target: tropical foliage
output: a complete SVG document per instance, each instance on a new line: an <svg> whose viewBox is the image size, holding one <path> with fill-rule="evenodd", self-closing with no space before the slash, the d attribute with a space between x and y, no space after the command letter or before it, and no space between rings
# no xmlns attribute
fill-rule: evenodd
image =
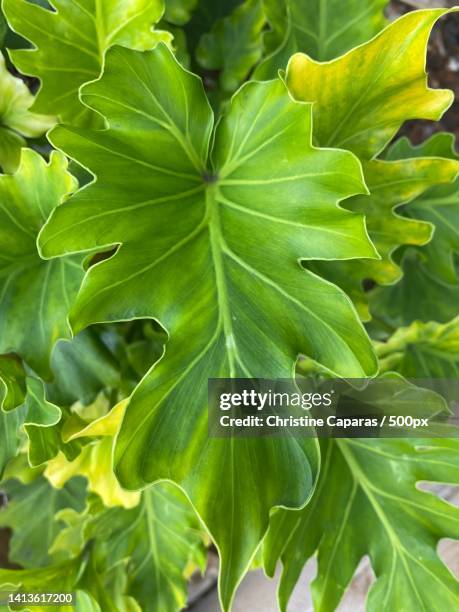
<svg viewBox="0 0 459 612"><path fill-rule="evenodd" d="M416 146L398 132L408 119L439 120L454 100L452 91L430 88L424 68L430 34L438 19L458 17L445 9L411 11L390 24L385 16L386 0L48 0L3 0L0 27L0 368L0 476L6 504L0 510L0 526L10 530L8 566L0 570L0 591L75 591L78 611L173 612L187 606L187 581L195 571L204 572L209 545L219 552L219 594L222 611L230 611L238 585L251 568L261 564L271 576L282 561L278 606L284 612L306 562L317 553L319 570L311 588L315 610L335 610L362 557L368 554L376 579L367 597L368 610L458 609L459 584L435 552L440 538L459 538L459 509L417 487L419 481L459 484L459 440L453 429L437 439L326 439L289 437L215 438L208 435L208 378L292 378L307 368L323 377L373 378L381 374L394 382L384 406L414 411L445 410L451 398L445 382L437 394L413 387L405 378L457 379L459 371L459 162L453 135L441 133Z"/></svg>

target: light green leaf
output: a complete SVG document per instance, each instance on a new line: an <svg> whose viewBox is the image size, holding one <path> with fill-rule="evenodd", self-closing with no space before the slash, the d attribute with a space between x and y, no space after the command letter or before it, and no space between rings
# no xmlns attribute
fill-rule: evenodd
<svg viewBox="0 0 459 612"><path fill-rule="evenodd" d="M170 41L170 34L163 32L154 31L153 27L161 18L164 8L162 0L105 0L101 3L96 0L51 0L50 4L55 8L54 12L33 4L25 0L3 0L3 10L13 30L28 40L35 46L34 50L10 50L11 58L16 67L24 74L38 77L42 83L34 105L34 111L57 114L62 121L76 125L101 125L100 117L91 112L79 101L78 92L81 85L98 77L102 68L105 51L112 45L117 44L141 50L153 48L159 40Z"/></svg>
<svg viewBox="0 0 459 612"><path fill-rule="evenodd" d="M456 270L454 257L459 251L459 175L453 184L433 187L412 201L405 211L407 215L430 222L434 225L435 231L433 239L423 250L426 260L426 269L439 280L451 284L458 284L458 274ZM428 140L417 146L413 146L407 138L399 139L390 149L384 157L391 160L402 159L409 157L435 157L453 160L459 160L459 155L454 151L455 139L453 134L441 133L433 136Z"/></svg>
<svg viewBox="0 0 459 612"><path fill-rule="evenodd" d="M197 60L205 69L221 71L219 78L220 85L225 92L234 92L248 75L251 69L260 59L262 52L262 32L265 22L262 0L246 0L242 5L238 6L232 14L217 22L209 33L203 35L196 51Z"/></svg>
<svg viewBox="0 0 459 612"><path fill-rule="evenodd" d="M459 316L445 324L439 324L435 322L423 323L417 321L408 327L398 329L386 342L377 344L377 351L380 361L381 371L395 370L404 376L412 378L427 378L444 379L448 385L448 379L455 380L459 378Z"/></svg>
<svg viewBox="0 0 459 612"><path fill-rule="evenodd" d="M16 174L12 176L0 176L0 287L1 291L0 310L0 352L16 351L41 376L50 376L49 358L54 344L59 338L71 336L67 321L68 310L78 290L83 274L80 256L70 256L51 262L44 262L37 252L36 239L39 231L53 209L76 187L74 179L67 171L67 163L63 154L53 152L49 164L39 155L31 150L23 149L21 164Z"/></svg>
<svg viewBox="0 0 459 612"><path fill-rule="evenodd" d="M61 488L72 478L76 476L82 476L88 480L88 490L99 495L106 507L121 506L132 508L138 504L140 497L139 492L126 491L119 484L113 472L113 458L114 438L119 429L121 420L125 409L126 401L123 401L102 416L89 423L79 421L75 424L69 420L63 430L63 437L66 443L70 444L76 440L83 438L98 438L97 440L83 446L80 453L69 461L63 452L48 461L45 472L46 477L56 487Z"/></svg>
<svg viewBox="0 0 459 612"><path fill-rule="evenodd" d="M80 590L76 592L76 596L75 609L76 612L101 612L101 608L94 598L85 592Z"/></svg>
<svg viewBox="0 0 459 612"><path fill-rule="evenodd" d="M184 25L190 20L192 13L198 4L198 0L165 0L165 10L164 19L169 22L176 25Z"/></svg>
<svg viewBox="0 0 459 612"><path fill-rule="evenodd" d="M55 519L55 514L65 508L72 508L77 511L82 511L85 504L85 488L83 479L73 479L63 488L59 490L51 486L44 477L40 476L29 484L25 485L16 480L12 480L2 483L1 487L8 497L8 504L0 510L0 526L11 528L13 533L9 548L9 560L22 566L31 569L44 566L51 561L48 551L61 527Z"/></svg>
<svg viewBox="0 0 459 612"><path fill-rule="evenodd" d="M16 570L0 569L0 589L4 592L11 592L19 589L23 592L41 593L46 592L64 592L69 593L73 591L84 563L81 558L76 558L66 562L36 569ZM53 607L53 612L74 612L74 607L69 605L58 605ZM33 607L34 612L49 612L50 606L42 606L38 605ZM14 607L17 609L30 610L30 608L22 607Z"/></svg>
<svg viewBox="0 0 459 612"><path fill-rule="evenodd" d="M430 274L426 267L426 260L421 249L416 250L409 248L403 255L401 262L403 273L403 279L393 286L375 288L369 295L371 315L393 328L408 325L418 319L425 322L434 320L443 323L448 322L457 315L459 299L459 286L445 283Z"/></svg>
<svg viewBox="0 0 459 612"><path fill-rule="evenodd" d="M341 262L318 262L308 266L314 271L342 287L355 303L362 318L367 321L370 317L368 309L368 299L363 289L363 280L371 280L381 285L392 284L401 278L402 272L398 264L392 257L396 249L403 245L424 245L432 239L433 226L422 212L418 216L428 222L418 220L415 206L413 212L413 220L402 215L412 207L412 203L402 209L400 207L422 196L432 185L453 182L459 171L459 164L456 160L437 158L417 158L398 161L372 160L363 163L364 174L371 196L357 196L349 199L343 204L348 210L366 215L366 225L371 239L381 257L381 260L357 260Z"/></svg>
<svg viewBox="0 0 459 612"><path fill-rule="evenodd" d="M315 611L324 612L336 608L362 557L368 554L377 580L369 590L366 609L370 612L378 612L385 609L409 612L456 609L459 604L458 582L440 560L436 550L437 542L444 537L459 538L459 509L432 494L419 490L415 485L421 480L457 484L459 471L459 443L457 439L428 441L384 439L341 439L324 443L324 462L317 490L310 504L302 511L280 511L273 516L265 545L265 561L269 574L273 574L277 559L282 558L283 569L279 590L280 607L283 612L304 565L309 558L318 552L318 574L311 587Z"/></svg>
<svg viewBox="0 0 459 612"><path fill-rule="evenodd" d="M177 612L187 605L187 585L185 575L189 566L196 567L205 563L202 547L203 535L198 520L187 499L179 489L169 483L161 483L143 490L140 504L129 511L118 508L98 509L95 505L80 516L73 512L60 513L60 518L66 518L70 523L67 533L73 528L78 530L78 519L83 531L80 547L88 541L93 541L92 555L97 561L96 569L100 582L106 582L106 572L118 563L126 562L125 592L139 602L144 612ZM58 540L58 546L65 552L64 548L68 543L64 530Z"/></svg>
<svg viewBox="0 0 459 612"><path fill-rule="evenodd" d="M211 165L208 152L214 121L199 79L182 69L164 44L144 55L118 47L108 52L104 77L83 89L83 99L118 127L100 131L58 128L51 139L95 174L98 180L80 192L54 215L40 237L44 257L122 243L115 256L90 269L71 319L76 331L93 322L150 317L159 320L170 336L164 358L145 377L130 401L115 451L117 473L123 486L136 488L165 477L182 484L217 542L222 556L222 596L227 609L235 587L246 570L266 528L269 510L274 505L300 506L307 501L313 487L317 462L314 440L224 440L207 438L207 381L209 377L232 376L291 377L298 353L305 353L332 371L347 376L373 375L376 366L370 346L350 302L340 290L299 267L298 259L373 257L361 216L342 210L336 202L364 190L359 162L348 152L316 149L311 146L311 106L292 102L281 81L246 84L233 99L231 110L217 127ZM227 486L221 487L221 470L228 475ZM271 465L276 476L265 481Z"/></svg>
<svg viewBox="0 0 459 612"><path fill-rule="evenodd" d="M370 159L378 154L394 136L404 121L411 119L423 119L438 120L453 101L453 93L447 90L435 90L428 88L425 70L426 47L431 30L438 18L447 13L445 9L412 11L391 24L371 41L350 51L345 55L331 62L320 63L303 54L295 54L289 62L286 79L290 91L296 99L315 103L313 108L314 120L314 136L319 146L333 146L348 149L365 159Z"/></svg>
<svg viewBox="0 0 459 612"><path fill-rule="evenodd" d="M2 93L0 99L0 165L4 172L13 173L19 165L21 149L26 144L25 137L38 137L55 124L55 118L30 112L30 108L34 102L34 98L23 81L9 73L6 67L4 57L0 51L0 89Z"/></svg>
<svg viewBox="0 0 459 612"><path fill-rule="evenodd" d="M302 52L319 61L330 60L367 41L380 31L388 23L383 12L389 0L317 0L264 0L265 8L271 30L268 36L268 48L271 52L256 71L256 78L273 78L278 69L285 69L291 54L298 52Z"/></svg>

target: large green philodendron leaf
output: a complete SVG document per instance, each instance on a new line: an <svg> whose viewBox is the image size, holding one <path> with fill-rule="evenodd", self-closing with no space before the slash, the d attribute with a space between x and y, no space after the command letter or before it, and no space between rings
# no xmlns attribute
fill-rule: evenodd
<svg viewBox="0 0 459 612"><path fill-rule="evenodd" d="M434 320L445 324L457 315L459 299L459 286L442 282L430 274L426 266L426 258L421 249L408 248L400 261L403 272L403 279L394 285L383 287L378 287L369 293L370 311L372 315L393 328L409 325L417 319L426 322Z"/></svg>
<svg viewBox="0 0 459 612"><path fill-rule="evenodd" d="M82 84L96 79L100 74L106 50L112 45L117 44L141 50L153 48L160 40L170 40L169 33L154 31L153 27L163 15L164 7L162 0L77 0L51 0L50 4L56 11L51 11L31 3L27 0L3 0L3 9L11 27L35 46L33 50L10 50L10 56L15 66L24 74L38 77L42 83L33 108L39 112L57 114L62 121L74 125L101 125L101 119L81 103L78 97L79 88Z"/></svg>
<svg viewBox="0 0 459 612"><path fill-rule="evenodd" d="M405 211L408 216L431 222L435 227L435 233L433 239L423 250L426 260L425 265L427 270L440 281L451 284L458 285L458 274L455 268L455 255L459 253L459 175L453 184L433 187L412 201ZM414 147L407 138L401 138L391 147L385 156L388 160L393 160L418 157L437 157L445 159L459 160L459 155L454 150L455 138L453 134L441 133L433 136L423 143Z"/></svg>
<svg viewBox="0 0 459 612"><path fill-rule="evenodd" d="M459 509L432 494L419 490L415 485L420 481L459 483L458 439L413 440L379 439L341 439L324 443L324 459L318 487L310 504L302 511L280 511L273 516L265 544L265 563L269 574L273 573L278 559L282 558L283 570L279 587L280 609L284 611L305 563L317 552L318 556L318 574L310 587L316 612L327 612L336 608L362 557L369 555L376 580L368 592L367 611L396 610L415 612L421 610L454 610L459 606L459 584L438 556L436 549L439 540L446 537L459 539Z"/></svg>
<svg viewBox="0 0 459 612"><path fill-rule="evenodd" d="M246 0L242 5L238 6L231 15L217 22L209 33L203 35L196 51L196 56L200 65L206 69L215 70L220 70L219 82L223 90L227 92L234 92L248 75L253 66L257 63L262 54L262 33L265 23L265 17L263 9L262 0Z"/></svg>
<svg viewBox="0 0 459 612"><path fill-rule="evenodd" d="M0 166L4 172L13 173L18 168L22 147L26 145L25 137L39 137L55 124L55 118L34 113L29 110L35 100L23 81L9 73L6 67L4 57L0 51Z"/></svg>
<svg viewBox="0 0 459 612"><path fill-rule="evenodd" d="M449 11L443 9L410 12L391 24L372 40L350 51L345 55L330 62L320 63L301 53L294 55L289 62L286 79L288 87L295 99L313 102L314 138L318 145L344 148L352 151L363 159L371 159L381 152L396 133L404 121L411 119L423 119L438 120L453 100L453 93L447 90L435 90L428 88L425 70L426 47L431 30L437 19Z"/></svg>
<svg viewBox="0 0 459 612"><path fill-rule="evenodd" d="M264 0L265 9L271 29L267 36L267 47L271 52L258 68L256 74L257 78L273 78L279 69L285 69L291 55L297 52L302 52L319 61L331 60L341 55L350 49L369 40L383 28L387 22L383 12L389 0Z"/></svg>
<svg viewBox="0 0 459 612"><path fill-rule="evenodd" d="M9 527L13 532L9 547L9 560L29 569L45 566L50 562L49 548L60 531L61 527L55 517L56 513L65 508L70 508L80 512L85 508L85 488L83 479L73 479L60 490L51 486L45 478L40 476L32 482L26 485L16 480L10 480L1 484L1 489L7 494L8 504L0 510L0 527Z"/></svg>
<svg viewBox="0 0 459 612"><path fill-rule="evenodd" d="M400 215L399 207L411 201L422 194L433 185L452 182L459 173L459 163L454 160L427 157L397 161L373 160L363 163L364 173L370 196L356 196L346 201L343 205L350 211L366 214L366 224L370 236L381 257L381 260L358 260L338 262L313 262L309 268L342 287L355 303L363 320L371 319L368 309L368 298L363 288L363 280L372 280L381 285L393 284L401 277L402 272L398 264L393 258L394 251L402 245L424 245L432 239L433 224L415 218L410 219ZM426 217L420 214L421 219Z"/></svg>
<svg viewBox="0 0 459 612"><path fill-rule="evenodd" d="M79 288L83 275L80 256L71 256L50 262L43 261L39 256L36 243L37 235L51 212L76 186L75 179L68 173L65 156L57 152L52 153L49 164L36 152L24 148L18 171L12 176L0 176L0 352L16 351L38 374L47 377L51 375L49 363L51 350L58 339L71 336L67 320L68 310Z"/></svg>
<svg viewBox="0 0 459 612"><path fill-rule="evenodd" d="M153 317L170 333L165 356L145 377L131 399L115 450L117 475L126 488L139 488L159 479L173 479L186 490L219 546L222 559L221 593L227 609L235 587L246 570L267 525L269 509L275 505L301 506L311 495L317 466L317 450L314 440L214 439L207 437L207 380L213 377L291 377L298 354L305 353L332 371L345 376L371 376L377 368L368 340L348 299L338 288L301 269L298 258L347 258L374 255L361 216L341 210L336 201L364 190L359 162L348 152L316 149L311 146L311 108L290 99L281 80L246 84L234 98L230 111L216 128L212 167L208 158L214 120L199 79L182 69L165 45L144 54L117 47L108 53L104 77L83 89L82 98L106 117L110 129L103 131L58 128L51 141L92 171L98 179L55 213L40 237L44 257L122 243L114 257L91 268L71 318L76 331L93 322Z"/></svg>
<svg viewBox="0 0 459 612"><path fill-rule="evenodd" d="M423 323L417 321L408 327L398 329L386 342L377 344L377 351L380 361L381 371L395 370L404 376L412 378L431 378L456 380L459 376L459 316L445 324L439 324L435 322Z"/></svg>

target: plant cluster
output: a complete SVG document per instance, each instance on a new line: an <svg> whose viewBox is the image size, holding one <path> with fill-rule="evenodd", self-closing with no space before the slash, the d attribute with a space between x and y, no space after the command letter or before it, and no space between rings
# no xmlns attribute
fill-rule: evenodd
<svg viewBox="0 0 459 612"><path fill-rule="evenodd" d="M282 563L278 605L284 611L306 561L317 553L319 571L311 587L316 610L335 610L361 559L368 554L376 579L368 594L368 610L453 610L459 607L459 584L436 553L440 538L459 538L459 509L417 486L420 481L459 484L459 439L453 429L434 439L318 439L293 437L213 438L208 436L207 385L209 378L287 378L310 371L323 377L370 378L383 374L397 382L386 406L412 411L447 410L448 383L459 374L459 161L453 135L440 132L418 146L396 135L407 119L439 120L452 102L452 92L428 87L424 59L431 30L447 9L411 11L390 25L384 15L387 0L3 0L0 24L0 358L0 472L7 503L0 511L0 526L10 528L9 567L0 570L0 590L77 592L77 611L173 612L186 606L187 578L205 568L208 545L216 546L220 558L219 589L222 610L229 611L239 583L250 568L263 566L269 576ZM444 378L444 397L413 386L405 378Z"/></svg>

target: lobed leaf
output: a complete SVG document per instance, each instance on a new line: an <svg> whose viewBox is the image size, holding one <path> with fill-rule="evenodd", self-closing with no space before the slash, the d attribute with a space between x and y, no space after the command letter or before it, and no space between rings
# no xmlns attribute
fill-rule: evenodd
<svg viewBox="0 0 459 612"><path fill-rule="evenodd" d="M453 101L453 93L447 90L431 89L426 85L425 58L428 39L435 22L449 11L443 8L410 12L391 24L370 41L350 51L342 57L329 62L320 63L301 53L294 55L289 62L286 78L287 85L295 99L315 103L313 108L315 140L321 146L342 147L355 153L363 159L371 159L383 150L405 121L411 119L423 119L438 120Z"/></svg>
<svg viewBox="0 0 459 612"><path fill-rule="evenodd" d="M446 323L457 315L457 305L459 301L459 286L445 283L430 274L426 268L426 259L421 250L408 249L402 254L401 265L403 273L403 279L392 286L376 288L369 293L370 313L392 329L396 327L409 325L416 320L427 322L434 320L441 323Z"/></svg>
<svg viewBox="0 0 459 612"><path fill-rule="evenodd" d="M52 349L57 339L71 336L67 320L68 310L78 290L83 274L80 256L70 256L51 262L43 261L39 255L36 244L37 234L53 209L76 187L74 179L67 171L67 163L63 154L53 152L48 165L39 154L25 148L22 154L21 165L14 176L0 176L0 285L1 289L0 312L0 352L15 351L40 375L48 378L51 374L49 362Z"/></svg>
<svg viewBox="0 0 459 612"><path fill-rule="evenodd" d="M181 26L187 23L190 19L194 10L198 4L198 0L165 0L165 12L164 16L165 20L173 24Z"/></svg>
<svg viewBox="0 0 459 612"><path fill-rule="evenodd" d="M72 508L77 511L82 511L85 504L85 490L83 480L79 479L74 479L61 489L57 489L51 486L44 477L40 476L26 486L17 480L12 480L2 483L1 487L8 497L8 505L0 510L0 527L9 527L13 532L9 548L9 560L20 565L24 568L31 569L45 566L51 562L49 551L51 544L61 528L54 515L64 508ZM31 512L32 505L40 511Z"/></svg>
<svg viewBox="0 0 459 612"><path fill-rule="evenodd" d="M47 393L51 401L60 405L70 405L78 401L85 405L94 401L99 391L117 389L120 385L120 366L117 357L105 341L101 331L92 328L82 332L72 339L60 340L54 347L51 359L51 366L54 376L53 382L47 384Z"/></svg>
<svg viewBox="0 0 459 612"><path fill-rule="evenodd" d="M319 0L264 0L265 9L271 28L268 38L267 48L270 53L258 68L256 74L257 78L273 78L279 69L285 69L291 55L297 52L302 52L319 61L330 60L367 41L380 31L387 23L383 12L388 0Z"/></svg>
<svg viewBox="0 0 459 612"><path fill-rule="evenodd" d="M123 401L102 416L89 423L82 422L78 419L68 420L62 431L62 436L66 444L81 438L91 439L95 438L97 440L83 446L79 454L70 460L61 452L48 461L44 474L55 487L60 488L72 478L76 476L83 476L88 482L88 490L99 495L106 507L121 506L130 509L139 503L140 496L138 492L125 491L119 484L113 472L112 458L115 439L125 409L126 401Z"/></svg>
<svg viewBox="0 0 459 612"><path fill-rule="evenodd" d="M23 592L41 593L46 592L62 592L69 593L77 582L82 569L84 562L81 558L74 558L72 560L41 568L13 570L11 569L0 569L0 587L2 591L11 592L19 590ZM57 605L52 607L54 612L69 612L69 605ZM38 605L34 607L35 612L48 612L50 606L42 606ZM23 610L27 608L22 607Z"/></svg>
<svg viewBox="0 0 459 612"><path fill-rule="evenodd" d="M207 379L214 376L291 376L298 353L306 353L332 371L349 376L371 375L377 369L369 343L346 296L337 288L299 267L298 258L347 258L374 255L361 217L337 207L337 201L364 190L359 162L349 153L312 148L310 106L291 101L281 81L246 84L233 100L232 106L212 137L213 117L198 79L181 68L163 44L153 51L142 54L120 48L109 51L102 79L84 88L83 99L106 118L110 129L103 131L58 128L51 137L54 143L98 177L54 215L40 237L42 255L46 256L122 244L112 258L91 267L71 318L76 331L93 322L150 317L159 320L170 336L165 355L146 376L131 398L115 449L116 472L123 486L134 489L163 478L174 480L185 489L218 544L222 559L221 589L224 608L228 608L236 585L246 570L266 528L270 507L277 505L300 506L307 501L315 481L317 450L313 440L210 440L207 433ZM230 479L222 488L219 474L223 468ZM210 139L215 142L210 163ZM136 177L134 190L130 177Z"/></svg>
<svg viewBox="0 0 459 612"><path fill-rule="evenodd" d="M434 322L424 323L417 321L408 327L400 328L384 343L377 343L377 351L382 371L389 369L398 371L405 376L413 378L424 378L449 379L454 380L458 378L459 368L459 316L444 325Z"/></svg>
<svg viewBox="0 0 459 612"><path fill-rule="evenodd" d="M209 33L216 22L223 19L229 15L239 6L245 1L243 0L199 0L196 5L193 11L191 20L186 26L185 30L189 48L193 54L203 34Z"/></svg>
<svg viewBox="0 0 459 612"><path fill-rule="evenodd" d="M64 122L76 125L101 125L100 118L81 103L78 96L79 89L82 84L96 79L100 74L106 50L112 45L117 44L141 50L153 48L159 40L170 40L169 34L152 30L163 14L164 8L162 0L105 0L101 3L96 0L53 0L49 3L54 10L49 10L31 3L27 0L3 0L2 8L12 29L34 45L34 49L11 50L10 55L14 64L23 74L38 77L42 83L34 105L34 111L56 114Z"/></svg>
<svg viewBox="0 0 459 612"><path fill-rule="evenodd" d="M80 515L80 521L83 521L83 542L93 541L95 548L91 555L96 558L100 582L104 581L110 568L127 561L125 593L134 598L145 612L177 612L186 606L187 598L187 586L185 574L189 566L202 565L202 535L199 523L188 501L180 490L169 483L162 483L150 487L143 491L140 503L135 508L128 510L117 508L105 509Z"/></svg>
<svg viewBox="0 0 459 612"><path fill-rule="evenodd" d="M436 229L433 238L422 251L426 258L425 267L430 274L442 282L458 286L459 277L455 267L455 256L459 251L459 178L459 175L452 184L433 187L412 201L405 211L408 216L424 220L433 224ZM407 138L401 138L386 152L385 157L391 160L420 157L432 157L459 161L459 155L454 150L455 138L453 134L441 133L433 136L423 143L414 147Z"/></svg>
<svg viewBox="0 0 459 612"><path fill-rule="evenodd" d="M30 111L34 98L23 81L13 76L6 68L4 57L0 51L0 89L2 93L0 101L0 165L4 172L14 173L19 165L22 147L26 145L25 138L40 136L56 123L54 117L34 113Z"/></svg>
<svg viewBox="0 0 459 612"><path fill-rule="evenodd" d="M24 407L20 407L24 402L26 390L25 383L25 372L19 359L11 355L0 355L0 477L2 477L5 468L10 459L14 458L17 454L21 444L20 429L24 421L26 411Z"/></svg>
<svg viewBox="0 0 459 612"><path fill-rule="evenodd" d="M381 260L357 260L341 262L317 262L308 267L343 288L355 303L362 318L366 320L371 319L368 307L368 297L364 291L363 284L365 280L371 280L381 285L393 284L401 278L402 272L398 262L394 260L394 253L401 245L424 245L431 241L434 227L425 214L417 214L415 200L424 198L423 194L431 190L433 186L450 183L458 176L459 164L455 159L420 157L416 159L405 159L400 161L372 160L363 163L364 174L371 196L357 196L349 199L343 204L348 210L365 214L367 228L371 239L381 257ZM433 189L451 189L451 185L447 185ZM412 208L411 219L405 214Z"/></svg>
<svg viewBox="0 0 459 612"><path fill-rule="evenodd" d="M30 465L36 467L41 465L56 455L61 445L61 424L62 412L60 408L46 399L44 386L41 380L31 377L26 378L27 388L27 392L24 405L26 411L26 415L24 423L24 428L29 440L28 456Z"/></svg>
<svg viewBox="0 0 459 612"><path fill-rule="evenodd" d="M459 509L432 494L420 490L415 486L420 480L458 484L458 439L445 440L341 439L324 443L324 462L317 490L311 503L302 511L280 511L273 516L265 545L265 562L269 573L273 574L277 558L282 558L283 570L279 587L280 609L286 611L289 598L306 561L317 552L318 556L318 574L311 586L314 608L319 611L331 610L336 608L362 557L369 555L376 579L368 594L366 608L370 612L386 609L414 612L423 607L429 609L455 609L459 603L458 582L437 556L436 546L439 540L446 537L459 538ZM339 530L329 528L338 524Z"/></svg>
<svg viewBox="0 0 459 612"><path fill-rule="evenodd" d="M197 62L206 69L221 71L219 77L220 85L225 92L234 92L246 78L252 68L262 56L262 31L265 24L265 18L262 4L262 0L246 0L243 4L237 7L232 14L216 22L210 32L202 36L196 51Z"/></svg>

